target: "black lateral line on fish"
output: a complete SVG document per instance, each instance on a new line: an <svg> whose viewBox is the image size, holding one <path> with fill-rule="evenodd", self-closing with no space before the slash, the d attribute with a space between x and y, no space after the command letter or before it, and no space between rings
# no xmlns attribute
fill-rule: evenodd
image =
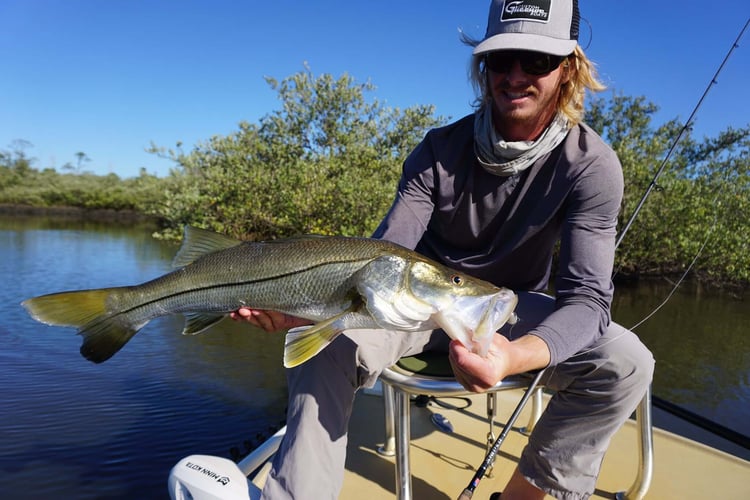
<svg viewBox="0 0 750 500"><path fill-rule="evenodd" d="M162 295L155 299L142 302L132 307L118 311L116 314L126 314L139 308L154 304L154 303L187 294L224 288L247 286L256 283L279 279L314 270L327 265L353 263L364 260L370 261L374 259L350 259L346 260L341 260L324 262L300 269L263 278L229 283L219 283L212 285L198 287L180 291L173 293ZM106 315L97 322L86 326L94 326L113 316L111 315ZM160 278L137 286L143 286L152 283ZM183 271L174 271L178 273Z"/></svg>

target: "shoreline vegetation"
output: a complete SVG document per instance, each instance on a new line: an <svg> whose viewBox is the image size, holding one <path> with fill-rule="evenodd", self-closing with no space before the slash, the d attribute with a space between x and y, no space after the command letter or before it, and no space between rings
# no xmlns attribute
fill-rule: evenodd
<svg viewBox="0 0 750 500"><path fill-rule="evenodd" d="M267 84L278 93L279 107L255 123L240 122L237 130L225 136L217 135L186 150L180 142L171 149L151 144L150 153L172 160L174 167L164 178L149 174L143 167L137 177L122 179L115 174L96 175L84 169L91 161L83 151L76 154L75 164L68 163L59 169L37 167L29 142L19 139L0 152L0 215L21 216L39 215L127 223L153 222L157 238L178 240L186 223L245 239L261 240L311 233L369 237L391 204L403 161L428 130L449 122L449 118L434 115L434 106L418 105L403 109L388 107L369 95L376 88L370 83L360 84L347 74L336 78L328 74L314 75L307 69L279 81L267 77ZM750 286L750 125L740 129L727 128L714 137L693 138L689 129L682 136L663 172L615 256L616 281L624 284L653 277L676 280L690 267L687 279L742 295ZM618 228L622 231L683 126L677 119L656 126L651 120L659 108L644 98L612 94L589 99L585 121L609 143L622 162L626 188Z"/></svg>
<svg viewBox="0 0 750 500"><path fill-rule="evenodd" d="M42 207L36 206L4 204L0 203L0 217L27 217L31 218L46 217L62 220L98 223L113 223L125 225L145 224L157 231L164 226L164 221L157 216L140 213L132 210L119 210L99 208L93 209L79 207L61 206ZM743 298L750 288L750 284L741 282L720 282L714 279L709 275L698 275L694 273L687 278L685 283L697 289L699 293L705 290L726 293L733 298ZM682 273L645 273L627 274L619 272L613 277L613 281L617 287L629 287L636 286L640 283L662 281L674 285L682 277Z"/></svg>
<svg viewBox="0 0 750 500"><path fill-rule="evenodd" d="M72 206L38 206L15 204L0 204L0 216L57 217L90 222L114 222L128 224L147 222L159 225L159 218L154 216L127 209L119 210L108 208L87 208Z"/></svg>

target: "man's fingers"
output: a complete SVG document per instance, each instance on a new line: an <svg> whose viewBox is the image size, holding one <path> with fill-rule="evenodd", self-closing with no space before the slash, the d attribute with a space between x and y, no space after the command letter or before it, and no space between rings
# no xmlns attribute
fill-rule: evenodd
<svg viewBox="0 0 750 500"><path fill-rule="evenodd" d="M250 322L260 327L268 332L273 332L281 329L276 326L273 315L264 311L252 310L252 316L249 318Z"/></svg>
<svg viewBox="0 0 750 500"><path fill-rule="evenodd" d="M268 332L275 332L298 326L311 324L310 320L294 317L278 311L268 310L259 310L244 307L230 313L230 317L235 320L241 321L245 321Z"/></svg>
<svg viewBox="0 0 750 500"><path fill-rule="evenodd" d="M270 331L274 331L274 322L266 312L247 308L241 308L230 313L230 317L235 320L248 322L252 325L265 330Z"/></svg>

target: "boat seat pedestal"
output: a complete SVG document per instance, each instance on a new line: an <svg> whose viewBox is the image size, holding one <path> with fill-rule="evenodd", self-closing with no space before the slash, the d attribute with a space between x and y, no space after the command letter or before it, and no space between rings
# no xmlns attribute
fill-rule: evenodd
<svg viewBox="0 0 750 500"><path fill-rule="evenodd" d="M402 359L395 365L383 371L380 377L382 383L385 411L385 442L378 452L384 455L395 456L396 496L398 500L411 500L413 496L411 484L410 456L409 445L411 437L410 424L410 395L422 395L440 397L472 395L454 377L445 353L424 352L418 355ZM644 497L649 488L653 472L653 441L650 388L636 410L639 462L638 474L633 484L627 491L616 493L616 499L639 500ZM496 392L513 389L525 389L531 384L531 376L517 375L506 378L487 391L488 397L494 397ZM543 410L542 393L541 388L537 388L532 399L531 417L523 433L530 432ZM493 403L488 400L488 410Z"/></svg>

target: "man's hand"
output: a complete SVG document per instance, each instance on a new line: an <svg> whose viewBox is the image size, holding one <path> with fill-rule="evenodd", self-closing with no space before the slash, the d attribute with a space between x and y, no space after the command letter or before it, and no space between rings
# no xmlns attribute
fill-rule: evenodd
<svg viewBox="0 0 750 500"><path fill-rule="evenodd" d="M550 353L547 344L540 338L535 335L528 334L512 342L502 335L495 335L488 351L487 358L471 352L459 341L455 340L451 341L449 348L449 359L456 378L466 389L475 392L482 392L487 390L507 376L546 367L550 361Z"/></svg>
<svg viewBox="0 0 750 500"><path fill-rule="evenodd" d="M292 316L276 311L241 308L229 314L231 318L238 321L245 321L268 332L275 332L299 326L311 324L309 320Z"/></svg>
<svg viewBox="0 0 750 500"><path fill-rule="evenodd" d="M451 340L449 348L449 359L456 378L466 389L475 392L483 392L490 388L507 375L507 355L505 351L509 342L503 335L495 335L486 358L471 352L458 340Z"/></svg>

